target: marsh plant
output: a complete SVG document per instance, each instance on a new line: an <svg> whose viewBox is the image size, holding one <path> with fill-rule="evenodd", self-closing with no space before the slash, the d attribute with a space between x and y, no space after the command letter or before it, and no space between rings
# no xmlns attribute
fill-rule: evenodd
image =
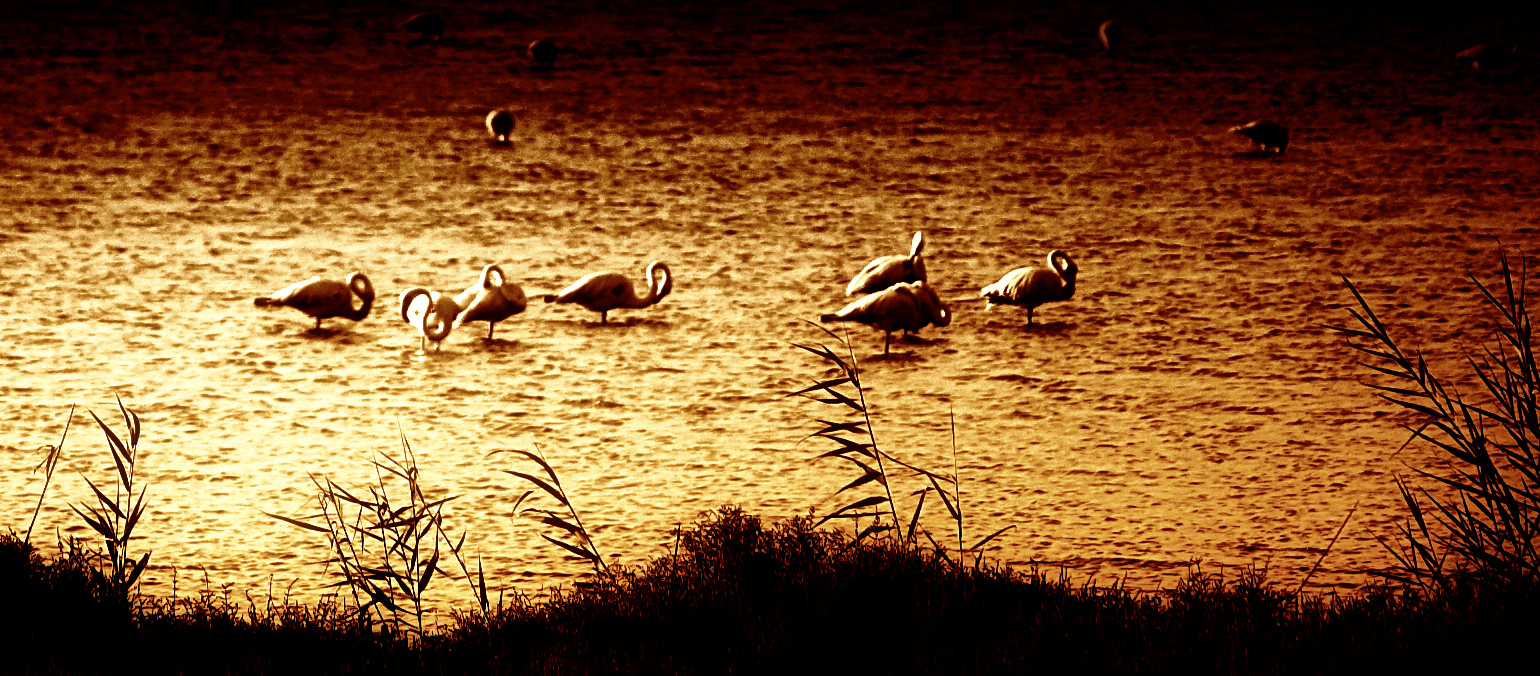
<svg viewBox="0 0 1540 676"><path fill-rule="evenodd" d="M99 570L99 583L108 599L126 600L148 564L150 553L146 552L136 560L129 555L130 539L145 510L146 489L141 487L135 496L136 475L141 427L138 415L126 408L119 397L117 401L127 434L126 442L93 412L88 411L103 433L114 462L117 480L110 497L88 477L84 477L96 500L96 505L70 506L102 539L105 550L102 555L103 563ZM58 457L45 460L50 476ZM61 436L61 442L49 456L62 453L63 441Z"/></svg>
<svg viewBox="0 0 1540 676"><path fill-rule="evenodd" d="M856 543L873 536L892 538L911 548L918 547L918 535L924 535L938 554L950 560L947 550L926 530L919 527L927 495L934 491L956 527L957 566L961 566L964 557L973 553L975 567L981 562L983 547L1014 526L1006 526L968 546L964 546L964 514L957 468L954 423L952 448L953 472L949 475L926 470L879 448L858 364L848 340L822 327L814 325L841 345L844 357L824 344L794 345L819 357L834 369L835 377L822 380L792 394L843 410L844 421L817 420L823 427L810 436L834 442L835 448L818 455L814 459L840 459L853 465L860 475L837 491L835 495L866 486L880 487L880 491L839 507L818 520L813 527L838 519L852 519L857 525ZM894 472L902 469L923 481L921 488L910 493L916 499L912 510L901 510L893 488ZM871 519L863 528L859 525L863 519Z"/></svg>
<svg viewBox="0 0 1540 676"><path fill-rule="evenodd" d="M1350 311L1360 328L1329 327L1347 336L1349 346L1372 359L1361 364L1389 380L1368 385L1384 400L1425 417L1407 440L1430 443L1460 463L1451 475L1439 475L1417 468L1416 473L1451 490L1442 498L1423 488L1412 488L1398 476L1397 484L1412 521L1398 526L1404 544L1389 548L1399 565L1390 577L1415 586L1448 588L1456 572L1501 585L1532 584L1540 579L1540 560L1536 551L1536 537L1540 535L1540 455L1540 369L1533 347L1533 330L1526 306L1527 264L1514 271L1505 253L1500 253L1501 279L1495 290L1471 274L1495 325L1492 343L1464 357L1486 391L1477 401L1465 398L1435 375L1420 350L1404 351L1352 281L1344 278L1360 309Z"/></svg>
<svg viewBox="0 0 1540 676"><path fill-rule="evenodd" d="M523 457L537 464L541 469L544 476L512 470L500 470L528 482L561 504L562 511L533 507L519 510L535 493L534 489L525 491L515 502L511 512L559 529L566 539L561 539L542 533L542 537L566 551L587 561L593 566L596 574L602 575L606 570L606 566L589 532L562 484L556 471L539 451L537 446L535 451L512 449L500 449L493 451L492 455L508 453Z"/></svg>
<svg viewBox="0 0 1540 676"><path fill-rule="evenodd" d="M345 587L352 593L359 620L391 629L403 629L420 639L424 628L424 595L436 575L447 575L439 564L445 547L457 562L483 614L489 610L489 599L481 564L473 577L464 558L465 534L453 541L443 527L442 507L458 495L429 500L424 491L414 453L403 432L400 458L382 454L372 462L376 480L359 496L334 481L310 475L317 492L318 513L298 519L265 512L268 516L325 536L330 555L325 564L335 564L342 579L330 586Z"/></svg>

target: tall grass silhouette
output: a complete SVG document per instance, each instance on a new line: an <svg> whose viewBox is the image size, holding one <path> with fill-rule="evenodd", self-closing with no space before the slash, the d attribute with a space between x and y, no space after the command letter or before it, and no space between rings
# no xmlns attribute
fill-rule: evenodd
<svg viewBox="0 0 1540 676"><path fill-rule="evenodd" d="M96 505L70 506L101 538L105 549L102 577L103 593L111 599L127 600L150 560L149 551L135 561L129 554L129 545L133 532L144 512L147 488L141 488L135 497L135 484L141 426L138 416L126 407L118 397L117 401L127 434L126 442L93 412L89 411L105 437L115 466L117 480L110 497L88 477L84 477L96 500ZM48 461L50 476L56 457ZM62 450L63 437L56 450Z"/></svg>
<svg viewBox="0 0 1540 676"><path fill-rule="evenodd" d="M359 620L389 630L401 630L420 640L424 634L424 595L436 575L447 574L439 565L445 547L458 562L482 612L490 608L485 579L480 566L473 579L463 556L465 535L453 541L443 528L442 507L458 495L429 500L424 491L416 458L403 431L400 458L382 454L371 462L376 482L367 486L367 495L359 496L332 480L312 475L319 512L301 519L265 512L268 516L325 536L330 555L325 564L335 564L342 579L330 585L350 589ZM392 489L392 485L405 487L405 496Z"/></svg>
<svg viewBox="0 0 1540 676"><path fill-rule="evenodd" d="M565 511L565 515L553 510L534 507L519 510L535 493L534 489L525 491L516 501L512 509L515 513L556 528L567 536L571 541L556 538L541 532L541 537L566 551L587 561L593 566L596 575L602 575L607 567L592 538L554 469L536 447L535 451L512 449L500 449L493 451L491 455L507 453L523 457L537 464L543 472L543 477L515 470L500 470L528 482L561 504Z"/></svg>
<svg viewBox="0 0 1540 676"><path fill-rule="evenodd" d="M918 535L923 534L938 554L949 559L946 549L927 531L919 527L927 495L934 490L956 527L958 566L967 553L975 553L974 566L979 565L984 546L1015 525L1008 525L968 546L964 546L964 516L956 460L955 421L952 438L953 473L946 475L921 468L881 449L874 431L865 388L861 381L861 372L848 339L815 324L817 328L839 343L845 356L822 344L795 346L819 357L833 367L837 375L792 393L835 408L842 408L847 419L843 421L816 419L823 427L809 436L835 442L835 448L820 454L814 459L837 458L854 465L860 475L835 492L840 493L872 484L880 486L882 492L857 499L830 512L815 522L814 528L835 519L872 520L864 528L857 526L856 543L870 536L892 537L910 547L918 547ZM910 494L917 499L905 522L893 492L893 471L890 467L901 468L928 483Z"/></svg>
<svg viewBox="0 0 1540 676"><path fill-rule="evenodd" d="M1540 562L1535 541L1540 535L1540 454L1540 367L1534 351L1531 320L1526 307L1527 264L1514 271L1505 252L1499 252L1502 279L1495 289L1470 274L1494 322L1493 342L1464 358L1485 389L1476 401L1466 398L1435 374L1420 350L1404 350L1351 279L1343 278L1359 307L1349 311L1359 327L1328 327L1347 336L1349 346L1371 359L1360 364L1389 379L1390 384L1368 383L1381 399L1425 417L1407 440L1428 442L1461 464L1451 476L1415 469L1416 473L1453 491L1453 497L1440 498L1424 488L1413 488L1398 476L1396 483L1412 519L1398 527L1404 545L1387 547L1398 563L1393 579L1423 588L1449 586L1455 573L1504 586L1540 581Z"/></svg>

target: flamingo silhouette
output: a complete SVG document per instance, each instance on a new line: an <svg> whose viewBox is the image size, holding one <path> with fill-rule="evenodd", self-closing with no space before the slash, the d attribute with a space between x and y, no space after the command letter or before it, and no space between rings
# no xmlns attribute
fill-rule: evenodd
<svg viewBox="0 0 1540 676"><path fill-rule="evenodd" d="M982 288L980 296L986 299L986 311L997 305L1014 305L1026 307L1028 312L1028 326L1032 324L1032 313L1035 308L1047 302L1068 300L1073 296L1078 268L1068 255L1057 249L1047 255L1047 269L1032 267L1019 268L1006 273L998 282Z"/></svg>
<svg viewBox="0 0 1540 676"><path fill-rule="evenodd" d="M880 291L896 284L904 282L923 281L927 280L922 254L924 246L924 238L923 231L917 231L913 237L910 252L907 256L899 255L884 256L873 260L847 284L846 295L851 296L861 293L871 293Z"/></svg>
<svg viewBox="0 0 1540 676"><path fill-rule="evenodd" d="M354 272L348 276L346 282L322 279L318 276L297 283L275 292L269 296L254 298L255 305L264 307L275 306L285 306L294 308L316 319L316 330L320 329L322 319L341 317L358 322L366 318L370 313L375 294L369 279L362 273ZM355 293L361 301L361 306L355 308L352 303Z"/></svg>
<svg viewBox="0 0 1540 676"><path fill-rule="evenodd" d="M1256 120L1243 125L1233 127L1228 131L1245 136L1257 144L1264 153L1282 154L1288 146L1289 136L1287 129L1280 124L1269 120Z"/></svg>
<svg viewBox="0 0 1540 676"><path fill-rule="evenodd" d="M527 306L526 296L520 286L508 282L501 268L495 264L484 266L478 281L456 297L454 301L461 309L451 328L457 328L469 322L484 321L489 323L488 341L492 340L496 323L523 312Z"/></svg>
<svg viewBox="0 0 1540 676"><path fill-rule="evenodd" d="M899 283L850 303L837 312L820 315L820 321L825 323L846 321L863 323L885 332L884 355L889 354L891 335L894 330L917 331L929 325L944 327L950 324L951 313L932 288L924 280L910 283Z"/></svg>
<svg viewBox="0 0 1540 676"><path fill-rule="evenodd" d="M416 327L421 337L420 351L426 352L427 342L433 341L436 351L441 348L441 343L451 332L453 324L461 309L452 297L420 287L414 287L403 292L401 299L401 309L402 319ZM417 302L418 297L426 297L423 301Z"/></svg>
<svg viewBox="0 0 1540 676"><path fill-rule="evenodd" d="M497 143L509 143L509 137L515 126L515 119L512 113L502 110L492 110L485 119L486 127Z"/></svg>
<svg viewBox="0 0 1540 676"><path fill-rule="evenodd" d="M559 49L550 39L541 38L534 41L527 47L527 53L539 68L548 70L554 68Z"/></svg>
<svg viewBox="0 0 1540 676"><path fill-rule="evenodd" d="M418 33L422 41L436 41L442 39L446 29L446 22L440 15L431 13L421 13L413 16L403 23L402 27L409 32Z"/></svg>
<svg viewBox="0 0 1540 676"><path fill-rule="evenodd" d="M1098 36L1103 46L1105 51L1111 52L1117 50L1121 44L1123 28L1121 23L1113 19L1109 19L1100 24L1098 31Z"/></svg>
<svg viewBox="0 0 1540 676"><path fill-rule="evenodd" d="M652 261L645 270L649 293L643 297L637 297L630 280L622 274L611 272L594 273L581 278L558 293L542 296L546 303L574 303L601 314L601 323L607 323L607 311L619 308L639 309L655 304L672 291L672 277L667 265L659 261Z"/></svg>

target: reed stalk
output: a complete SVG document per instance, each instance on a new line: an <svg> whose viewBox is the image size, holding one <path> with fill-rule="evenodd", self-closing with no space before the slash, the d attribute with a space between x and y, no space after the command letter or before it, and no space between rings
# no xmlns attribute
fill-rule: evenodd
<svg viewBox="0 0 1540 676"><path fill-rule="evenodd" d="M1460 463L1452 474L1444 475L1413 468L1416 474L1452 490L1453 496L1440 498L1424 488L1413 488L1399 475L1395 482L1412 520L1397 526L1403 545L1394 547L1380 539L1398 563L1390 578L1424 588L1448 588L1456 576L1466 575L1507 586L1540 581L1536 541L1540 536L1540 453L1540 369L1533 348L1533 331L1526 305L1527 264L1514 271L1505 253L1499 252L1502 275L1496 290L1469 274L1485 301L1494 324L1493 343L1464 358L1483 386L1485 403L1472 403L1434 373L1420 350L1404 351L1352 280L1342 278L1359 306L1349 310L1359 327L1327 327L1345 335L1349 346L1372 360L1359 364L1389 379L1388 383L1366 383L1382 399L1424 418L1416 427L1405 425L1411 441L1427 442ZM1453 555L1454 570L1446 569Z"/></svg>
<svg viewBox="0 0 1540 676"><path fill-rule="evenodd" d="M135 474L141 428L138 416L126 407L118 397L117 402L128 436L126 442L93 412L89 411L106 438L114 462L117 480L111 498L88 477L84 477L96 500L96 505L70 506L103 540L107 572L102 574L105 594L110 598L122 601L129 599L131 592L147 565L150 555L148 551L136 561L129 556L129 542L146 506L145 499L147 488L141 488L135 497Z"/></svg>

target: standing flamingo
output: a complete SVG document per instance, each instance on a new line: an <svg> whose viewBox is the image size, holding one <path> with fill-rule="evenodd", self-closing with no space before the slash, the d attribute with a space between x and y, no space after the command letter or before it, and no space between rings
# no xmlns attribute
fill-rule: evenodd
<svg viewBox="0 0 1540 676"><path fill-rule="evenodd" d="M1047 255L1048 268L1023 267L1008 272L998 281L982 289L980 295L986 299L986 311L997 305L1015 305L1027 307L1029 327L1032 322L1032 313L1036 307L1048 302L1068 300L1073 296L1078 268L1068 255L1056 249Z"/></svg>
<svg viewBox="0 0 1540 676"><path fill-rule="evenodd" d="M485 119L485 126L496 142L504 144L508 143L512 132L515 126L515 119L512 113L502 110L492 110Z"/></svg>
<svg viewBox="0 0 1540 676"><path fill-rule="evenodd" d="M545 295L543 299L548 303L575 303L587 309L601 314L601 323L607 323L607 312L617 308L639 309L655 304L672 291L672 277L667 265L659 261L653 261L646 269L648 292L646 296L638 298L629 279L620 273L606 272L590 274L573 283L558 293Z"/></svg>
<svg viewBox="0 0 1540 676"><path fill-rule="evenodd" d="M523 312L527 306L525 293L518 285L509 283L500 267L494 264L485 266L478 281L455 298L454 302L462 309L454 320L453 329L470 322L485 321L489 323L488 341L492 340L496 323Z"/></svg>
<svg viewBox="0 0 1540 676"><path fill-rule="evenodd" d="M284 288L266 297L259 297L254 300L256 306L285 306L294 308L316 319L316 329L320 330L322 319L337 317L350 319L356 322L364 320L370 313L375 294L369 279L363 273L355 272L348 276L346 283L333 280L325 280L317 276ZM361 300L361 307L353 307L354 294Z"/></svg>
<svg viewBox="0 0 1540 676"><path fill-rule="evenodd" d="M455 319L460 313L460 307L452 297L420 287L414 287L404 292L401 297L401 312L403 320L416 327L421 337L420 351L426 352L427 341L433 341L436 351L441 348L441 343L451 332ZM423 301L417 302L418 297L424 297Z"/></svg>
<svg viewBox="0 0 1540 676"><path fill-rule="evenodd" d="M924 246L924 238L923 231L917 231L913 237L910 251L907 256L899 255L884 256L873 260L848 283L846 291L847 296L880 291L899 283L927 280L922 254Z"/></svg>
<svg viewBox="0 0 1540 676"><path fill-rule="evenodd" d="M885 332L884 355L889 354L891 335L894 330L917 331L929 325L944 327L950 324L951 315L949 310L926 281L916 281L911 283L899 283L851 303L837 312L820 315L820 320L825 323L847 321L863 323Z"/></svg>

